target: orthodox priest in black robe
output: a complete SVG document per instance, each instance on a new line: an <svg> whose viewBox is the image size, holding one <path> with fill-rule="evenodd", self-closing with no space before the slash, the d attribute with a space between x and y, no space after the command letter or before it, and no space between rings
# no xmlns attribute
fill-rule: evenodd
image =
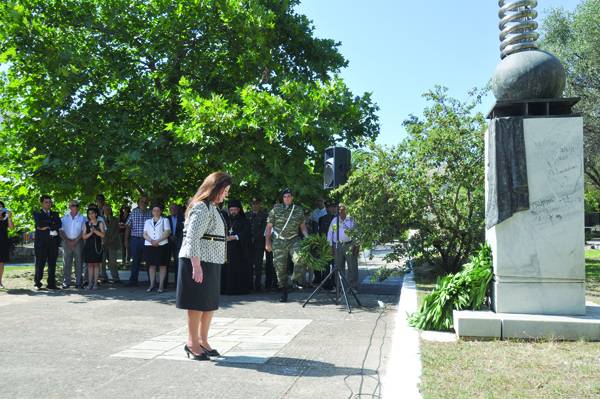
<svg viewBox="0 0 600 399"><path fill-rule="evenodd" d="M241 201L237 200L231 200L228 205L227 232L227 263L223 265L221 279L221 293L225 295L233 295L248 294L253 289L251 250L250 224L243 211Z"/></svg>

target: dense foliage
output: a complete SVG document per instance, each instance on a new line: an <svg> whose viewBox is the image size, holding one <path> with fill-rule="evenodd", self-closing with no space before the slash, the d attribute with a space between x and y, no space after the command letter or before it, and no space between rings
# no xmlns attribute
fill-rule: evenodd
<svg viewBox="0 0 600 399"><path fill-rule="evenodd" d="M404 123L408 136L398 147L384 147L373 145L369 151L358 152L354 158L355 169L346 185L341 188L344 199L357 223L354 238L364 246L372 247L378 244L395 243L394 252L387 258L392 260L407 256L423 261L439 264L447 272L455 272L484 239L484 135L486 123L481 113L476 113L473 108L480 102L480 92L473 92L469 101L463 102L450 97L444 88L438 87L424 95L431 103L424 111L422 119L413 116Z"/></svg>
<svg viewBox="0 0 600 399"><path fill-rule="evenodd" d="M218 168L232 173L236 183L232 195L246 200L253 196L272 201L279 189L287 184L308 201L320 194L323 149L337 141L353 148L375 138L378 132L377 108L368 93L356 97L336 74L347 64L333 40L315 38L310 20L294 11L298 0L246 0L242 1L198 0L9 0L0 2L0 164L0 195L14 211L29 213L41 192L49 193L61 202L74 197L87 200L102 191L112 203L144 193L154 198L183 200L193 193L204 176Z"/></svg>
<svg viewBox="0 0 600 399"><path fill-rule="evenodd" d="M449 330L453 328L453 310L479 310L484 305L487 294L487 290L493 275L491 252L490 246L484 245L476 254L471 257L469 262L465 264L460 272L442 277L438 281L434 290L424 298L418 311L412 314L409 319L409 324L417 328L425 330Z"/></svg>

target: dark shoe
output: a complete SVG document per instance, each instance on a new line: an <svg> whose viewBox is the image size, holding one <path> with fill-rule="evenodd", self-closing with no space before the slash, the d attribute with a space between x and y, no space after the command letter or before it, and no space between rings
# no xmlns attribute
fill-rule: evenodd
<svg viewBox="0 0 600 399"><path fill-rule="evenodd" d="M296 289L300 290L304 289L304 285L303 285L296 281L292 281L292 285L294 289Z"/></svg>
<svg viewBox="0 0 600 399"><path fill-rule="evenodd" d="M51 286L46 287L50 290L60 290L60 288L54 285L52 286Z"/></svg>
<svg viewBox="0 0 600 399"><path fill-rule="evenodd" d="M284 303L288 301L288 292L287 287L282 289L282 295L278 301Z"/></svg>
<svg viewBox="0 0 600 399"><path fill-rule="evenodd" d="M138 283L136 282L132 282L130 281L124 285L127 287L137 287Z"/></svg>
<svg viewBox="0 0 600 399"><path fill-rule="evenodd" d="M217 350L213 349L209 350L203 346L201 344L201 347L209 357L219 357L221 356L219 352Z"/></svg>
<svg viewBox="0 0 600 399"><path fill-rule="evenodd" d="M112 283L115 284L122 284L122 281L120 280L113 280Z"/></svg>
<svg viewBox="0 0 600 399"><path fill-rule="evenodd" d="M184 350L186 353L189 360L190 356L191 356L193 360L204 361L206 361L210 360L209 356L204 352L200 354L196 354L192 352L190 348L186 345L184 346Z"/></svg>

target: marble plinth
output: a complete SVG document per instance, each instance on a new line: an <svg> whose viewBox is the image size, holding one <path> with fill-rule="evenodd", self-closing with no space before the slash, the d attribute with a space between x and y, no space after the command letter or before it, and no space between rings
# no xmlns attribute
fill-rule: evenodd
<svg viewBox="0 0 600 399"><path fill-rule="evenodd" d="M492 248L494 273L494 279L492 303L496 312L507 313L549 315L585 315L585 300L584 227L584 207L583 134L582 117L532 117L523 119L529 200L529 209L515 213L510 217L486 231L486 239ZM486 168L490 168L489 157L486 153ZM486 181L486 197L490 190Z"/></svg>

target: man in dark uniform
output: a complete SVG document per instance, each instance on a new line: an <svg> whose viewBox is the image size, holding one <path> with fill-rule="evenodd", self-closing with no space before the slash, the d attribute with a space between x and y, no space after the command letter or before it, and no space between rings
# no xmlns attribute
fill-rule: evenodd
<svg viewBox="0 0 600 399"><path fill-rule="evenodd" d="M263 260L265 252L265 232L268 215L266 211L262 209L260 199L254 198L251 205L253 210L248 215L248 219L250 224L252 256L252 259L251 257L254 280L254 288L257 292L261 290L261 285L263 264Z"/></svg>
<svg viewBox="0 0 600 399"><path fill-rule="evenodd" d="M36 231L35 232L34 246L35 258L35 268L34 285L37 290L41 289L42 285L41 281L43 277L46 261L48 265L47 289L57 289L55 275L57 256L58 258L58 249L60 241L59 234L59 230L62 225L61 219L57 212L51 211L52 203L51 197L47 195L42 195L40 199L42 206L41 210L33 213Z"/></svg>

